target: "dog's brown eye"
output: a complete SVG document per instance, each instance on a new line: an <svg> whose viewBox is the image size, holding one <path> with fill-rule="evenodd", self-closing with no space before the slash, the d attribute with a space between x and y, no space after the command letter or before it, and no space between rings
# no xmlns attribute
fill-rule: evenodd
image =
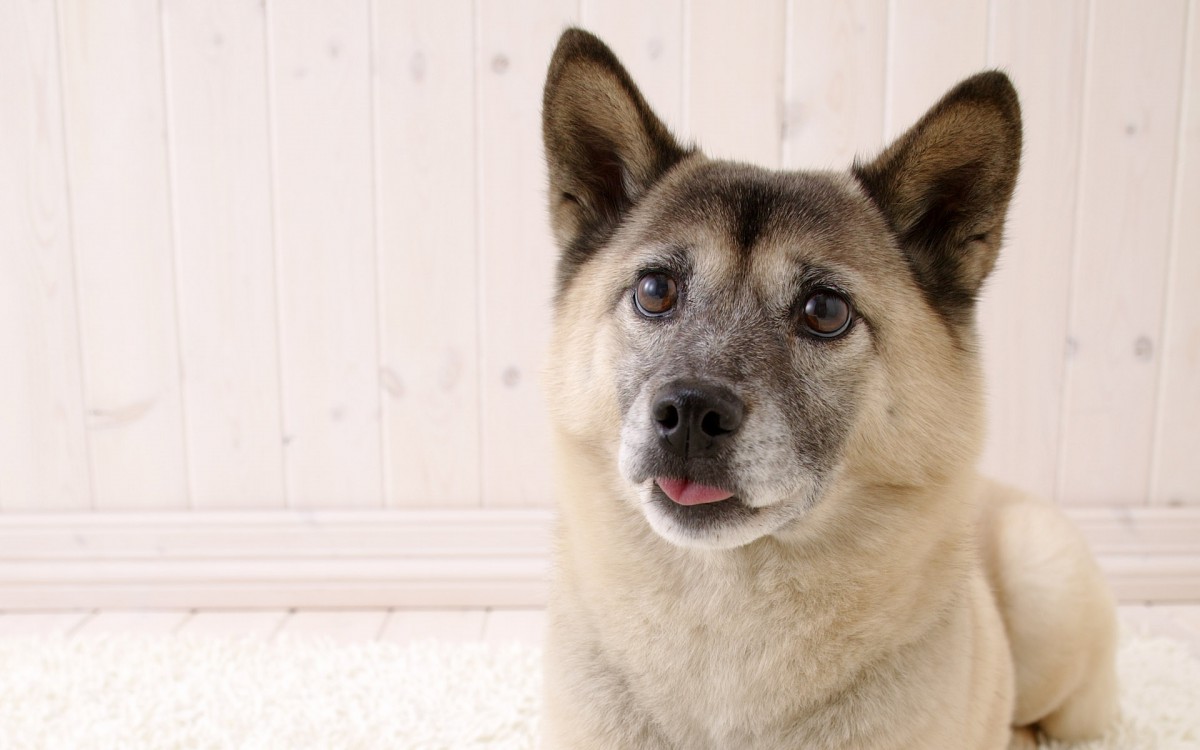
<svg viewBox="0 0 1200 750"><path fill-rule="evenodd" d="M672 310L676 303L678 291L676 282L672 276L662 272L648 272L639 278L635 287L634 298L637 309L645 316L655 317L664 315Z"/></svg>
<svg viewBox="0 0 1200 750"><path fill-rule="evenodd" d="M801 316L801 322L808 333L823 338L834 338L842 335L848 330L852 317L850 304L844 296L832 290L820 289L811 294L805 301Z"/></svg>

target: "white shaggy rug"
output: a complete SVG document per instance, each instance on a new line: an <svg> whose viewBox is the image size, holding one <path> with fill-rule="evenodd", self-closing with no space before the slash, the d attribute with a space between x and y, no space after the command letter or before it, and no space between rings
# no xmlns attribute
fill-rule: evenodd
<svg viewBox="0 0 1200 750"><path fill-rule="evenodd" d="M268 642L190 637L129 637L64 639L0 638L0 749L105 750L116 748L286 748L426 750L485 748L507 750L534 748L540 688L538 652L529 649L428 643L405 646L383 643L340 645L321 640L284 638ZM1180 750L1200 747L1200 663L1176 642L1126 635L1120 653L1123 719L1105 742L1086 745L1087 750Z"/></svg>

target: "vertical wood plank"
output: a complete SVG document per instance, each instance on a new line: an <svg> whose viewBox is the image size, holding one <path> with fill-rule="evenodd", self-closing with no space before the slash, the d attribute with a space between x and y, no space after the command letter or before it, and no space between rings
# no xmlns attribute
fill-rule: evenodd
<svg viewBox="0 0 1200 750"><path fill-rule="evenodd" d="M888 43L888 101L885 111L885 136L890 139L905 131L952 86L962 79L981 70L986 63L988 9L987 0L890 0Z"/></svg>
<svg viewBox="0 0 1200 750"><path fill-rule="evenodd" d="M1149 483L1155 388L1161 356L1161 331L1178 117L1186 7L1184 0L1166 0L1148 5L1101 3L1094 4L1083 139L1076 255L1069 329L1073 342L1068 360L1062 433L1061 500L1069 504L1143 504Z"/></svg>
<svg viewBox="0 0 1200 750"><path fill-rule="evenodd" d="M1010 211L1004 247L980 302L979 320L988 406L988 440L982 463L984 471L1047 498L1055 493L1058 461L1058 438L1070 285L1087 29L1087 0L1047 3L1033 0L997 3L992 21L989 65L1007 70L1020 95L1024 132L1022 171Z"/></svg>
<svg viewBox="0 0 1200 750"><path fill-rule="evenodd" d="M527 505L548 503L551 495L548 428L538 380L549 329L556 253L548 229L545 166L542 150L540 114L541 91L553 46L560 31L577 17L577 0L502 2L498 0L480 0L477 11L478 49L479 238L482 287L481 326L482 494L485 505Z"/></svg>
<svg viewBox="0 0 1200 750"><path fill-rule="evenodd" d="M99 4L78 0L62 0L60 8L68 163L78 279L87 414L96 506L101 509L182 507L187 504L176 311L171 239L163 93L163 73L159 8L152 0L128 0Z"/></svg>
<svg viewBox="0 0 1200 750"><path fill-rule="evenodd" d="M687 92L689 133L709 156L745 161L768 167L780 167L782 146L785 19L785 0L765 0L753 3L736 4L715 0L690 0L689 50Z"/></svg>
<svg viewBox="0 0 1200 750"><path fill-rule="evenodd" d="M382 501L375 254L373 224L373 183L370 78L370 34L368 0L326 0L307 4L279 3L268 6L269 59L274 143L273 154L277 270L280 293L285 460L289 505L308 507L378 506Z"/></svg>
<svg viewBox="0 0 1200 750"><path fill-rule="evenodd" d="M1185 76L1181 89L1183 93L1180 144L1176 165L1177 174L1166 308L1161 381L1158 391L1155 469L1149 496L1152 504L1200 504L1200 461L1196 461L1195 448L1200 442L1200 294L1200 210L1200 105L1200 3L1191 0Z"/></svg>
<svg viewBox="0 0 1200 750"><path fill-rule="evenodd" d="M683 0L584 0L581 11L583 26L596 34L613 49L653 109L673 131L679 132L682 126L683 62Z"/></svg>
<svg viewBox="0 0 1200 750"><path fill-rule="evenodd" d="M0 314L0 350L6 353L0 371L0 510L83 509L92 504L84 426L78 326L64 156L57 24L54 3L22 1L0 4L0 158Z"/></svg>
<svg viewBox="0 0 1200 750"><path fill-rule="evenodd" d="M177 256L179 264L180 322L190 486L193 505L200 508L282 506L284 501L274 263L272 244L264 21L263 5L242 0L198 3L182 0L169 0L163 5Z"/></svg>
<svg viewBox="0 0 1200 750"><path fill-rule="evenodd" d="M847 169L856 154L870 155L882 147L885 94L885 57L888 16L886 0L854 0L842 3L831 3L820 0L791 0L784 136L784 167Z"/></svg>
<svg viewBox="0 0 1200 750"><path fill-rule="evenodd" d="M376 109L379 257L382 318L380 379L384 418L386 501L389 505L471 505L479 503L478 311L475 209L475 119L472 3L466 0L435 4L408 0L376 3L375 34L378 64L375 81Z"/></svg>

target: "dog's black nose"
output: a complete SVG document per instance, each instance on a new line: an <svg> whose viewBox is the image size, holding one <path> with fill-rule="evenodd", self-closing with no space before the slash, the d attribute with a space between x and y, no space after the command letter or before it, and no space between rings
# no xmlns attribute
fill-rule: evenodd
<svg viewBox="0 0 1200 750"><path fill-rule="evenodd" d="M710 456L740 427L744 410L743 403L732 391L722 385L702 380L687 379L672 381L659 390L653 401L652 416L664 447L684 458Z"/></svg>

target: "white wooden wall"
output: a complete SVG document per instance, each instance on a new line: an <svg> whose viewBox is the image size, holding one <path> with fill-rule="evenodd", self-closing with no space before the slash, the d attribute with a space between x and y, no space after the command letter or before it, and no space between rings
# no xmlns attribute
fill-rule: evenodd
<svg viewBox="0 0 1200 750"><path fill-rule="evenodd" d="M442 523L450 514L486 537L484 519L507 518L542 528L551 496L547 434L537 379L549 328L554 256L545 219L539 93L551 48L565 24L582 24L610 42L669 125L713 154L791 168L841 168L903 130L958 79L988 66L1007 69L1022 95L1026 141L1024 170L1000 267L987 290L982 319L992 425L985 469L1066 505L1135 576L1125 595L1174 577L1162 596L1200 598L1200 308L1200 0L755 0L446 0L0 0L0 602L73 601L97 564L172 556L181 527L231 530L244 519L278 527ZM254 540L235 550L191 552L188 560L255 555ZM139 573L115 569L108 586L135 592ZM12 593L65 585L58 599ZM350 531L339 554L364 559ZM212 572L189 567L194 584Z"/></svg>

